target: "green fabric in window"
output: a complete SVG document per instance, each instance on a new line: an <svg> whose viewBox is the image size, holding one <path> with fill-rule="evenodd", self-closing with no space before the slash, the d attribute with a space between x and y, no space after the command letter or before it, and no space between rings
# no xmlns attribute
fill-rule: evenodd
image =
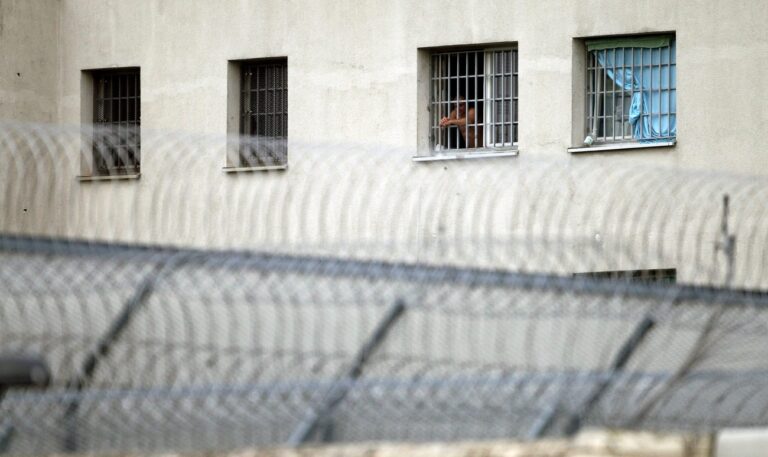
<svg viewBox="0 0 768 457"><path fill-rule="evenodd" d="M666 47L670 45L672 37L668 35L656 35L652 36L625 37L621 38L604 38L589 40L586 41L587 49L589 51L619 48L655 48Z"/></svg>

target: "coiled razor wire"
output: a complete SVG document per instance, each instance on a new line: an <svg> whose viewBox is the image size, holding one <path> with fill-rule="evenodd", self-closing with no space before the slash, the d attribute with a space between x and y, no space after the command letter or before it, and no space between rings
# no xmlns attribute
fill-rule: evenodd
<svg viewBox="0 0 768 457"><path fill-rule="evenodd" d="M289 148L290 171L251 179L224 175L215 160L228 140L203 135L142 133L142 147L185 166L151 174L152 157L143 157L141 182L78 183L75 178L82 132L70 128L12 124L0 129L3 219L0 240L0 353L39 354L51 368L52 382L46 390L12 389L0 401L0 452L11 453L224 450L243 447L340 441L387 440L425 441L563 436L589 426L708 432L723 427L768 425L766 251L765 179L640 168L627 169L530 162L500 167L452 165L436 171L410 164L401 152L334 146ZM601 280L572 274L631 266L635 269L676 267L678 283L656 284Z"/></svg>

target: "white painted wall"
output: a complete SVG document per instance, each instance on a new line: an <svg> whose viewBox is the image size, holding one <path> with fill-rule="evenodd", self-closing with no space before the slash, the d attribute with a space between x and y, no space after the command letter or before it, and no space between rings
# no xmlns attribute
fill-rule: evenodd
<svg viewBox="0 0 768 457"><path fill-rule="evenodd" d="M726 7L714 2L673 2L647 0L624 9L610 1L406 2L203 0L39 0L26 2L3 0L4 64L0 89L10 94L0 106L0 118L59 123L74 129L58 135L66 140L18 146L6 182L2 231L216 247L319 244L334 240L378 241L389 238L433 246L430 256L417 249L387 256L431 258L465 237L507 237L516 230L503 212L536 205L535 184L523 184L531 166L543 159L605 171L650 165L768 175L762 131L768 120L763 79L768 70L767 6L756 0ZM579 80L580 38L602 35L673 31L677 37L679 132L676 147L573 156L566 151L581 134L580 105L574 103L574 82ZM417 123L427 104L418 98L420 48L516 42L520 52L520 156L513 158L423 164L410 161L417 152ZM252 173L235 176L224 174L229 60L287 55L289 68L289 171L277 174ZM77 131L90 93L84 87L83 69L140 66L142 85L142 177L137 181L82 183L74 179L82 171ZM547 184L554 200L560 193L574 212L592 207L592 214L600 213L593 191L601 182L579 182L578 176ZM672 266L655 260L621 262L608 250L601 268L647 268L673 266L685 270L680 280L696 280L695 266L684 259ZM717 240L719 194L705 195L710 208L695 221L694 234L712 244ZM559 220L573 239L590 239L603 229L594 220ZM346 193L318 207L295 199L313 194ZM690 205L697 191L680 184L667 196ZM455 181L492 175L496 181L479 179L485 187L467 184L455 192ZM489 205L475 216L464 210L477 202ZM673 243L681 228L668 225L666 238ZM356 185L365 187L369 201L356 199ZM441 261L460 261L470 256L466 252L455 257L439 255ZM732 205L756 204L748 192ZM632 190L626 186L614 200L630 199ZM38 148L34 167L29 164L29 147ZM14 79L15 68L34 79ZM488 210L500 213L476 222ZM678 208L678 221L691 222ZM400 208L414 217L395 216ZM365 155L378 146L378 155ZM761 265L759 252L752 264Z"/></svg>
<svg viewBox="0 0 768 457"><path fill-rule="evenodd" d="M56 122L58 117L60 53L59 40L59 0L0 0L0 121L6 120L42 122Z"/></svg>
<svg viewBox="0 0 768 457"><path fill-rule="evenodd" d="M375 251L384 256L426 259L451 250L452 243L482 223L491 237L512 232L507 214L487 215L493 208L517 208L521 198L528 209L538 196L524 190L508 195L498 189L519 186L525 179L527 166L542 158L603 169L650 165L768 175L768 162L765 158L768 86L768 4L761 0L744 0L739 2L642 0L629 4L608 0L558 0L476 1L438 0L377 2L345 0L0 0L0 119L61 124L80 128L83 69L140 66L142 82L142 128L181 142L145 142L142 149L142 178L132 182L78 183L80 152L76 136L66 129L62 143L39 146L33 161L29 145L0 152L10 165L0 170L0 231L216 247L256 247L350 239L375 240L389 235L406 241L407 251ZM578 37L674 31L677 39L679 144L672 148L574 156L566 152L581 124L574 121L574 61L578 62ZM418 142L417 121L427 101L417 99L419 48L516 41L520 52L520 155L516 158L423 164L412 163ZM227 131L227 61L287 55L289 68L289 172L224 175L224 135ZM350 178L337 184L349 199L320 192L320 205L307 215L294 197L312 195L312 187L325 169ZM361 160L344 161L347 173L333 164L313 168L319 153L365 152L371 146L386 148L369 162L378 169L359 176ZM674 265L611 263L612 254L595 262L604 268L679 267L682 281L697 279L692 247ZM679 238L683 244L698 236L711 245L716 239L718 202L693 217L704 229ZM596 204L577 189L599 183L552 182L553 194L571 195L563 203L582 209ZM482 188L465 185L455 194L452 179L490 174L505 179ZM566 225L575 239L594 237L597 223L567 219L554 221ZM375 206L353 188L378 175L395 177L376 187ZM497 192L502 203L479 209L470 206L481 192ZM222 135L221 143L192 148L196 138L176 132ZM679 226L668 226L668 242L675 243L680 224L691 223L690 214L671 209ZM697 189L678 185L673 197L695 196ZM467 259L472 252L446 254L440 261ZM753 265L764 262L763 251L751 252ZM386 211L355 213L350 209L382 208ZM404 227L397 219L418 222ZM441 201L441 210L429 205Z"/></svg>

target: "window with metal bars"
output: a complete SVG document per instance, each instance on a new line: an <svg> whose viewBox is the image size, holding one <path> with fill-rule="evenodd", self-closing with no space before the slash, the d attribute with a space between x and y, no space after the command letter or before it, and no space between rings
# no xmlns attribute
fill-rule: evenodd
<svg viewBox="0 0 768 457"><path fill-rule="evenodd" d="M93 119L94 126L93 139L93 170L96 175L131 174L140 172L140 130L141 108L140 71L137 67L124 69L97 71L92 72L94 88Z"/></svg>
<svg viewBox="0 0 768 457"><path fill-rule="evenodd" d="M640 283L664 283L673 284L677 282L677 273L676 268L666 268L662 269L632 270L607 271L576 273L573 276L577 278L584 278L606 280Z"/></svg>
<svg viewBox="0 0 768 457"><path fill-rule="evenodd" d="M510 149L516 147L518 140L518 85L517 48L509 47L432 53L431 58L431 95L430 106L431 124L430 137L432 150L436 152L466 149Z"/></svg>
<svg viewBox="0 0 768 457"><path fill-rule="evenodd" d="M241 93L240 126L241 139L239 151L240 165L246 167L259 167L282 166L287 165L288 102L287 58L248 61L241 64Z"/></svg>
<svg viewBox="0 0 768 457"><path fill-rule="evenodd" d="M635 142L648 143L673 141L676 137L676 50L674 36L643 36L587 40L586 109L585 144L602 143Z"/></svg>

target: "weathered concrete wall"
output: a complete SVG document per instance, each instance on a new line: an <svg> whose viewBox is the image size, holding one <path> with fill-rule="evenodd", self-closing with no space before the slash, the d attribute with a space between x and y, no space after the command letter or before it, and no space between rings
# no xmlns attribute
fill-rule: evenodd
<svg viewBox="0 0 768 457"><path fill-rule="evenodd" d="M59 0L1 0L0 5L0 120L9 120L39 122L55 122L58 118L59 60L60 56L59 39Z"/></svg>
<svg viewBox="0 0 768 457"><path fill-rule="evenodd" d="M711 457L712 447L710 438L675 435L658 435L643 433L589 431L579 435L573 440L551 440L526 443L503 442L453 443L410 444L395 444L379 443L352 445L239 451L230 453L213 453L209 455L221 457L398 457L404 456L415 457L609 457ZM178 454L168 453L163 456L182 457Z"/></svg>
<svg viewBox="0 0 768 457"><path fill-rule="evenodd" d="M461 215L482 190L460 177L507 173L497 186L517 187L519 198L534 200L541 196L526 192L526 165L543 158L605 170L626 166L649 165L768 174L763 128L768 122L764 85L754 83L768 73L768 37L762 29L768 21L768 7L760 0L743 1L738 9L713 2L675 2L646 0L632 8L619 8L611 1L415 2L221 0L216 2L181 0L72 0L24 2L3 0L5 24L12 15L19 31L8 45L15 63L53 68L58 57L60 72L32 72L42 79L11 91L20 100L10 112L13 119L56 120L65 125L80 126L83 112L83 69L134 66L141 67L143 139L165 136L169 141L142 142L142 179L115 183L78 183L80 146L76 140L40 145L34 166L17 159L8 182L29 187L7 203L1 231L215 247L262 247L266 245L321 244L331 240L371 243L394 237L421 246L432 243L437 254L469 235L508 240L516 223L497 209L521 207L509 194L500 194L487 211L498 211L477 222ZM670 148L573 156L566 151L581 123L575 119L573 101L579 49L576 39L587 36L673 31L677 35L679 144ZM430 163L412 163L418 144L417 124L427 102L417 95L419 48L517 42L520 54L520 156L512 158ZM228 60L287 55L289 71L289 171L279 174L226 175L222 170L226 156ZM416 224L397 227L398 209L374 214L359 213L352 225L342 219L356 216L345 206L363 201L327 195L326 205L314 206L292 200L295 190L309 187L331 169L348 166L344 184L333 188L337 194L355 195L353 178L361 163L327 154L338 162L318 168L306 165L307 150L334 152L337 144L385 147L386 160L370 160L378 176L404 176L401 186L376 188L378 200L395 200L407 192ZM578 187L596 184L569 180L552 183L552 191L567 196L563 204L579 215L597 203L579 198ZM647 262L621 261L608 249L601 270L696 266L684 257L673 265L648 258ZM558 220L571 230L571 240L602 239L620 244L629 241L605 239L594 220ZM713 245L717 238L719 198L697 222L711 221L695 235ZM222 134L220 143L189 149L198 140L166 132ZM41 24L22 27L24 18L41 16ZM680 274L680 281L696 280L694 270ZM672 240L683 231L671 225L667 237ZM227 228L212 234L212 223ZM463 187L454 191L454 176ZM736 208L750 196L733 201ZM61 5L57 20L53 6ZM430 201L442 203L439 212ZM416 252L419 261L429 257Z"/></svg>
<svg viewBox="0 0 768 457"><path fill-rule="evenodd" d="M314 143L333 141L402 147L412 154L416 146L417 115L426 102L417 100L417 50L422 47L509 42L518 42L520 75L520 159L550 153L565 160L606 161L607 157L571 157L564 151L572 142L572 91L575 37L674 30L677 36L679 145L666 151L618 153L611 160L634 158L684 167L768 173L761 152L766 144L761 131L768 121L768 113L763 104L768 89L757 83L768 75L768 38L763 29L768 20L768 7L760 0L742 1L738 7L710 1L678 2L650 0L622 9L610 0L578 1L447 2L435 0L427 1L358 2L350 0L295 1L235 0L216 1L158 0L64 0L62 19L62 122L77 123L80 118L80 70L116 66L141 66L144 128L215 132L226 132L227 60L287 55L289 68L289 139ZM162 173L163 164L149 161L147 172Z"/></svg>

